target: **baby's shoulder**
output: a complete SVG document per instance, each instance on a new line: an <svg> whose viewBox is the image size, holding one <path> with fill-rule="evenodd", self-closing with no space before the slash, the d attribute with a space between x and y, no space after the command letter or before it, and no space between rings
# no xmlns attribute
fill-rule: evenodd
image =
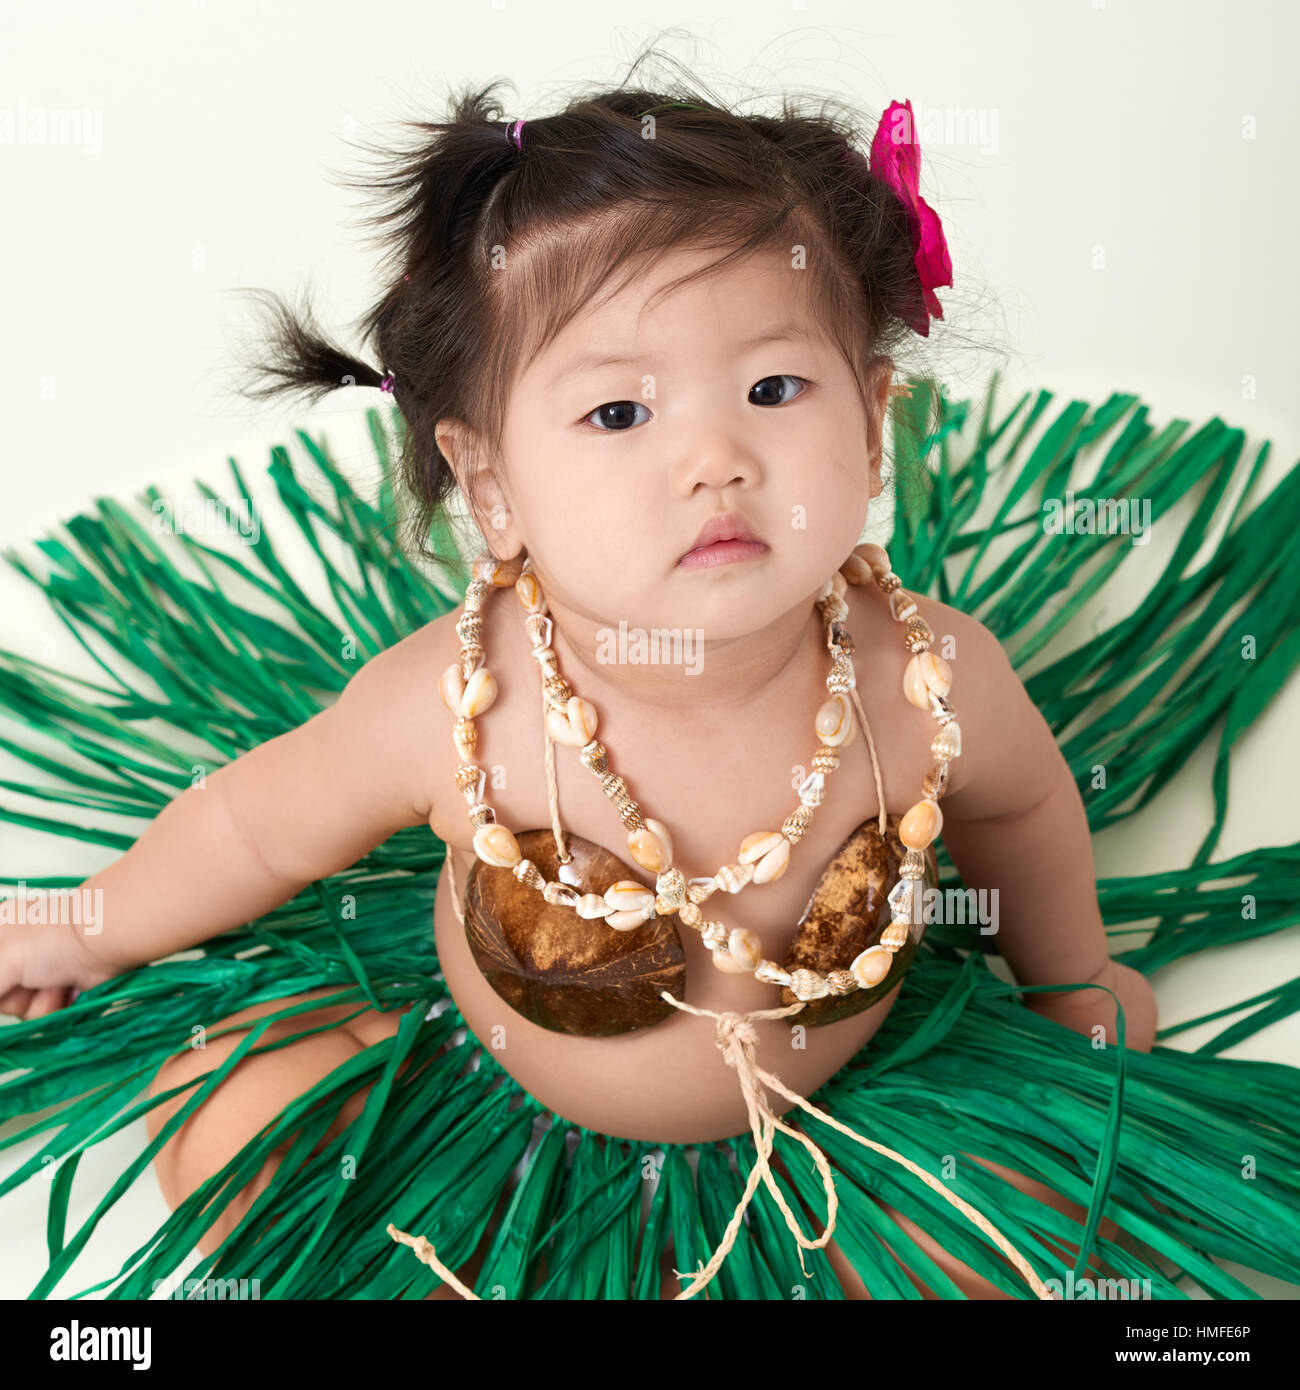
<svg viewBox="0 0 1300 1390"><path fill-rule="evenodd" d="M1031 699L1004 646L989 628L972 616L931 598L915 596L919 611L936 635L931 649L947 661L952 671L951 701L961 733L962 756L953 763L945 806L960 818L971 819L1008 814L1026 805L1035 803L1068 774L1054 733Z"/></svg>
<svg viewBox="0 0 1300 1390"><path fill-rule="evenodd" d="M971 615L931 597L912 593L918 611L934 634L930 649L943 658L953 668L955 697L960 668L969 662L970 674L988 678L1010 664L997 637L983 624Z"/></svg>
<svg viewBox="0 0 1300 1390"><path fill-rule="evenodd" d="M398 770L414 808L426 821L433 810L433 789L445 785L454 772L455 752L447 736L447 711L440 693L440 678L447 667L458 662L460 643L455 624L464 610L460 607L426 623L407 636L369 659L349 681L344 698L351 703L355 719L365 728L358 736L370 739L383 763Z"/></svg>
<svg viewBox="0 0 1300 1390"><path fill-rule="evenodd" d="M1027 700L1022 684L998 638L975 617L929 596L913 594L918 610L934 634L930 650L947 662L953 676L950 698L962 736L962 755L951 764L949 798L954 797L965 787L984 778L990 765L998 760L1007 717Z"/></svg>

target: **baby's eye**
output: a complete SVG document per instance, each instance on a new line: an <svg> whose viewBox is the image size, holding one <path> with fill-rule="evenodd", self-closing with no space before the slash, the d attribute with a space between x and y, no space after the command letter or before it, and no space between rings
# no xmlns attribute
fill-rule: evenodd
<svg viewBox="0 0 1300 1390"><path fill-rule="evenodd" d="M750 393L750 403L762 405L780 405L802 394L811 383L805 379L787 374L779 374L765 378L752 387ZM625 432L637 424L635 412L638 408L647 409L643 404L629 400L609 402L601 405L584 417L584 422L591 422L596 428L605 432ZM775 393L767 384L788 381L799 383L801 389L793 396L777 388ZM754 399L756 391L760 398Z"/></svg>
<svg viewBox="0 0 1300 1390"><path fill-rule="evenodd" d="M608 432L625 432L627 427L636 423L634 415L629 419L629 412L634 412L637 408L646 409L641 403L628 400L604 403L584 417L584 421L592 421L596 428ZM593 417L602 422L597 424Z"/></svg>
<svg viewBox="0 0 1300 1390"><path fill-rule="evenodd" d="M772 391L763 389L768 387L768 383L787 381L799 382L803 389L810 384L805 379L787 374L779 374L765 378L759 382L751 389L750 398L753 403L763 405L775 405L784 404L786 400L795 398L804 393L802 389L793 397L784 394L778 399L772 399ZM759 393L760 398L755 399L755 393Z"/></svg>

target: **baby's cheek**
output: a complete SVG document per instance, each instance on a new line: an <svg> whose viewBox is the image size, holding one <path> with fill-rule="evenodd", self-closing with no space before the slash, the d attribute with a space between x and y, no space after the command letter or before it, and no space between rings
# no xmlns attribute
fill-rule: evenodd
<svg viewBox="0 0 1300 1390"><path fill-rule="evenodd" d="M843 563L860 538L868 510L868 495L865 482L851 476L845 468L832 463L823 465L803 483L791 489L788 501L787 535L782 538L788 546L792 559L798 562L801 556L825 578L830 569Z"/></svg>

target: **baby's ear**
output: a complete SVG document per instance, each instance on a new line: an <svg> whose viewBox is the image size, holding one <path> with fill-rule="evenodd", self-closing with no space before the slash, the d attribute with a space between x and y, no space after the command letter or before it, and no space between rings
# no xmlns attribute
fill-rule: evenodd
<svg viewBox="0 0 1300 1390"><path fill-rule="evenodd" d="M874 499L883 489L882 475L883 438L885 415L891 394L894 364L889 357L881 355L872 359L869 365L865 396L868 411L867 437L871 483L870 497Z"/></svg>
<svg viewBox="0 0 1300 1390"><path fill-rule="evenodd" d="M451 468L459 488L490 551L500 559L511 559L521 552L522 540L501 481L478 437L471 428L460 421L445 419L438 422L435 433L437 445Z"/></svg>

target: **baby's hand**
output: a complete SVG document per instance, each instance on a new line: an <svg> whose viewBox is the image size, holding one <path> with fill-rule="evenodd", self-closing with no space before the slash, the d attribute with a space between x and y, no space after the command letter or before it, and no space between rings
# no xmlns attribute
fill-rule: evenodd
<svg viewBox="0 0 1300 1390"><path fill-rule="evenodd" d="M1126 1047L1148 1053L1154 1044L1157 1022L1157 1009L1153 990L1148 980L1138 971L1110 958L1092 982L1112 989L1124 1008ZM1074 1031L1088 1036L1099 1023L1104 1027L1107 1046L1116 1046L1116 1001L1101 989L1081 989L1072 991L1048 992L1024 995L1025 1002L1035 1013L1051 1018Z"/></svg>
<svg viewBox="0 0 1300 1390"><path fill-rule="evenodd" d="M75 924L20 921L0 923L0 1013L27 1019L41 1017L69 1004L75 991L84 991L122 972L123 967L112 966L94 956L79 928ZM10 905L14 916L20 916L14 903Z"/></svg>

